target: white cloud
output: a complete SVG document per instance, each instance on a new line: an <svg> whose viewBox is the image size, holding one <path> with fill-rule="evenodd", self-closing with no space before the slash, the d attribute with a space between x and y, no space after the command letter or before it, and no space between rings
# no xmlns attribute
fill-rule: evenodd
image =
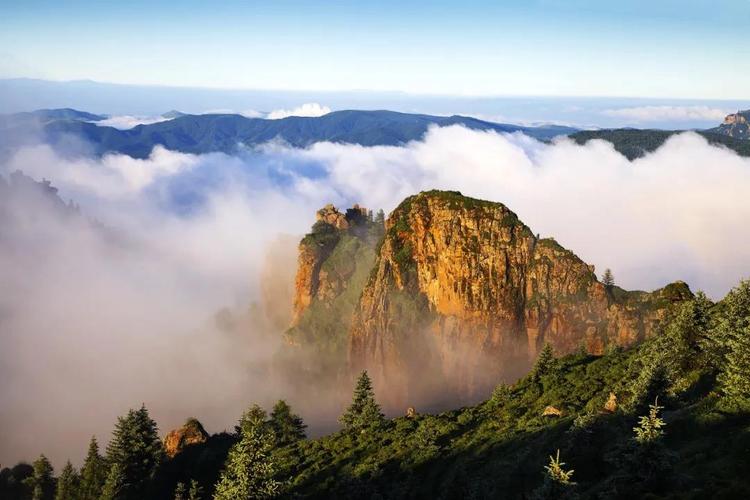
<svg viewBox="0 0 750 500"><path fill-rule="evenodd" d="M159 178L176 174L189 169L198 164L198 156L170 151L159 145L154 148L150 156L145 159L137 159L126 155L114 154L106 154L100 159L81 157L71 159L59 158L53 149L45 144L21 149L7 164L6 170L11 171L18 169L37 179L46 178L53 179L61 185L89 192L99 197L120 198L136 194Z"/></svg>
<svg viewBox="0 0 750 500"><path fill-rule="evenodd" d="M241 111L237 111L232 109L224 108L219 108L215 109L209 109L200 114L206 114L210 115L215 114L230 114L239 115L243 116L247 118L263 118L267 115L262 112L250 109Z"/></svg>
<svg viewBox="0 0 750 500"><path fill-rule="evenodd" d="M317 103L306 103L291 110L282 109L271 111L267 116L268 119L279 119L291 116L312 117L318 117L330 113L331 109L327 106L323 106Z"/></svg>
<svg viewBox="0 0 750 500"><path fill-rule="evenodd" d="M618 283L627 288L652 289L679 278L719 298L750 270L750 198L750 161L690 133L674 136L653 154L631 162L601 140L580 147L567 139L545 144L519 134L505 135L453 127L430 129L424 138L401 147L369 147L321 142L303 150L274 144L233 157L222 154L192 155L156 148L146 160L117 155L74 159L58 156L49 147L25 148L3 166L5 173L19 167L35 177L49 177L65 197L81 202L83 213L97 218L115 232L103 235L74 223L52 224L34 211L22 211L24 225L0 227L0 281L15 293L0 295L4 334L0 338L0 375L24 382L0 387L0 412L9 440L0 452L3 463L47 453L60 463L94 433L105 440L117 415L144 401L165 430L181 423L187 415L196 414L213 431L232 426L244 405L285 397L309 420L319 407L338 408L330 400L304 401L304 395L284 391L261 372L279 335L253 322L242 325L240 337L227 337L207 320L224 304L239 311L260 298L259 285L269 245L282 233L301 234L312 225L315 210L329 201L341 207L357 201L370 208L391 210L405 197L424 189L449 189L504 203L535 231L554 238L600 270L612 267ZM173 213L160 196L174 184L206 192L205 202L189 215ZM287 282L294 269L294 249L286 249L291 257L282 262ZM97 409L83 419L80 407ZM69 398L70 386L76 389L75 402ZM38 409L55 407L54 415ZM276 303L288 312L289 302Z"/></svg>
<svg viewBox="0 0 750 500"><path fill-rule="evenodd" d="M159 116L157 117L141 117L126 115L119 116L112 116L100 121L92 122L99 126L108 126L123 130L130 129L138 125L146 125L170 120L171 119Z"/></svg>
<svg viewBox="0 0 750 500"><path fill-rule="evenodd" d="M297 189L305 193L328 193L333 202L343 198L370 206L391 209L403 198L421 190L436 188L459 190L465 194L505 203L535 231L553 237L600 270L611 266L623 287L652 290L678 278L719 298L748 273L750 261L750 236L745 229L750 213L750 160L725 149L709 145L703 138L691 132L675 136L654 153L630 162L605 141L593 141L582 147L566 139L545 145L519 134L507 135L450 127L430 129L423 141L413 142L404 147L373 147L319 143L306 150L287 149L285 154L302 162L318 162L326 166L329 175L321 179L299 179Z"/></svg>
<svg viewBox="0 0 750 500"><path fill-rule="evenodd" d="M614 117L622 118L639 122L660 121L691 121L695 120L712 121L721 121L730 112L726 110L704 106L642 106L640 107L632 107L604 110L603 114Z"/></svg>

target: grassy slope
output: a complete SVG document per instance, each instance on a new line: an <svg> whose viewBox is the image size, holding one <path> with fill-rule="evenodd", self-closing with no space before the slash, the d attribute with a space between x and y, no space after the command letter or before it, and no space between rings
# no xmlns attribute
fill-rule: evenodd
<svg viewBox="0 0 750 500"><path fill-rule="evenodd" d="M628 383L642 347L625 352L616 351L601 357L572 355L557 361L557 367L537 381L528 376L509 389L507 394L479 405L436 415L421 415L413 420L404 417L391 420L383 430L360 433L340 432L318 439L305 441L278 451L277 458L282 467L279 477L292 479L289 493L318 498L368 498L379 495L385 498L522 498L541 483L543 467L558 448L568 467L574 469L579 492L593 498L612 488L612 479L618 470L616 459L632 440L636 416L620 411L610 415L601 409L610 391L616 391L621 400L628 397ZM720 411L707 386L689 391L668 403L666 444L676 455L676 475L669 482L669 491L681 498L740 498L750 495L748 476L750 469L750 419ZM562 418L543 417L542 412L548 404L564 411Z"/></svg>

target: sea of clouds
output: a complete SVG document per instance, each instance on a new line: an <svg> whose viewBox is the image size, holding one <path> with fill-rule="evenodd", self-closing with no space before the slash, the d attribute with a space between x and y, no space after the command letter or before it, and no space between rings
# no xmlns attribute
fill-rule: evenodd
<svg viewBox="0 0 750 500"><path fill-rule="evenodd" d="M603 140L580 146L564 138L546 145L520 134L506 135L451 127L430 129L423 139L398 147L320 143L300 150L276 142L230 154L189 155L158 147L143 161L115 153L99 157L59 152L44 144L22 147L0 166L0 175L19 170L38 180L50 179L62 198L79 203L83 218L61 219L31 198L6 215L11 222L0 229L0 278L7 293L0 295L0 401L0 461L4 464L45 453L59 463L67 458L80 459L91 433L106 441L117 415L145 402L165 431L196 415L212 433L232 426L244 407L255 401L267 405L284 396L312 423L329 424L339 407L321 409L282 381L268 379L267 364L278 347L290 307L297 241L313 224L315 210L329 202L343 208L358 203L372 209L392 210L404 198L425 189L448 189L506 204L536 233L553 237L600 271L609 266L621 287L650 290L680 279L718 299L750 271L750 161L689 132L674 136L655 152L630 162Z"/></svg>

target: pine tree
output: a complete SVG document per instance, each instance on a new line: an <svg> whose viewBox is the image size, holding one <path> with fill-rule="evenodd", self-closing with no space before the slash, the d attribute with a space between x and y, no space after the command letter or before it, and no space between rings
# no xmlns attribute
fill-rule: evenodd
<svg viewBox="0 0 750 500"><path fill-rule="evenodd" d="M187 500L187 490L185 484L182 482L178 482L176 486L174 496L174 500Z"/></svg>
<svg viewBox="0 0 750 500"><path fill-rule="evenodd" d="M750 325L731 337L728 343L728 352L726 356L726 364L719 378L725 399L733 407L745 410L750 408Z"/></svg>
<svg viewBox="0 0 750 500"><path fill-rule="evenodd" d="M235 433L241 437L242 433L252 428L257 427L267 430L268 424L267 420L268 416L265 410L263 410L259 405L255 404L243 413L238 423L235 427Z"/></svg>
<svg viewBox="0 0 750 500"><path fill-rule="evenodd" d="M43 453L33 464L33 474L31 478L32 492L32 500L53 500L55 492L55 481L53 475L54 471L52 465Z"/></svg>
<svg viewBox="0 0 750 500"><path fill-rule="evenodd" d="M203 500L203 489L196 480L191 480L191 483L188 495L188 500Z"/></svg>
<svg viewBox="0 0 750 500"><path fill-rule="evenodd" d="M301 418L292 412L290 406L283 400L279 400L274 406L270 418L270 425L278 444L283 446L300 440L306 437L306 426Z"/></svg>
<svg viewBox="0 0 750 500"><path fill-rule="evenodd" d="M139 410L130 410L126 416L118 419L112 438L107 448L107 460L110 465L119 465L119 471L125 479L121 493L126 500L136 500L147 497L150 486L163 456L163 450L156 423L151 419L146 408L142 406Z"/></svg>
<svg viewBox="0 0 750 500"><path fill-rule="evenodd" d="M611 270L612 269L606 268L602 276L602 283L607 289L611 288L615 285L614 276Z"/></svg>
<svg viewBox="0 0 750 500"><path fill-rule="evenodd" d="M727 295L717 306L719 310L715 323L708 336L703 343L703 348L712 362L713 367L720 371L724 370L729 352L736 346L735 342L740 335L750 327L750 280L744 280L736 287L730 291Z"/></svg>
<svg viewBox="0 0 750 500"><path fill-rule="evenodd" d="M79 500L78 490L80 482L79 481L79 477L76 471L73 467L70 461L67 461L57 481L55 500Z"/></svg>
<svg viewBox="0 0 750 500"><path fill-rule="evenodd" d="M664 408L658 405L658 398L656 398L653 404L649 406L649 415L639 417L639 424L633 428L635 435L635 440L640 444L651 444L658 440L663 436L664 432L662 428L665 426L665 422L659 416L659 411Z"/></svg>
<svg viewBox="0 0 750 500"><path fill-rule="evenodd" d="M555 363L554 351L552 347L549 343L545 343L536 360L531 372L532 379L538 380L552 369Z"/></svg>
<svg viewBox="0 0 750 500"><path fill-rule="evenodd" d="M352 403L344 414L339 419L340 423L347 429L360 429L378 426L383 423L384 417L376 401L371 381L366 371L363 371L359 377L357 383L354 393Z"/></svg>
<svg viewBox="0 0 750 500"><path fill-rule="evenodd" d="M99 453L99 448L96 438L92 436L89 446L88 452L80 473L81 478L80 482L79 495L80 500L98 500L107 477L107 466L103 458Z"/></svg>
<svg viewBox="0 0 750 500"><path fill-rule="evenodd" d="M241 440L231 448L214 494L214 500L244 500L272 498L278 494L280 485L274 478L275 470L275 465L271 457L273 446L273 438L271 434L264 426L253 425L243 427Z"/></svg>
<svg viewBox="0 0 750 500"><path fill-rule="evenodd" d="M575 483L571 480L574 470L567 471L562 467L566 464L560 461L560 452L558 449L555 457L549 456L549 463L545 468L545 474L544 481L541 487L533 493L532 498L540 500L555 499L570 499L577 498L575 491Z"/></svg>
<svg viewBox="0 0 750 500"><path fill-rule="evenodd" d="M380 226L384 226L385 222L385 214L383 210L379 209L376 214L376 215L374 219L374 223Z"/></svg>
<svg viewBox="0 0 750 500"><path fill-rule="evenodd" d="M120 464L116 462L111 465L111 466L105 482L103 486L99 500L124 500L129 498L126 493L126 477Z"/></svg>
<svg viewBox="0 0 750 500"><path fill-rule="evenodd" d="M742 282L727 295L721 303L722 309L713 333L714 345L717 352L717 364L720 368L720 373L718 379L726 402L734 407L742 409L750 408L750 279Z"/></svg>

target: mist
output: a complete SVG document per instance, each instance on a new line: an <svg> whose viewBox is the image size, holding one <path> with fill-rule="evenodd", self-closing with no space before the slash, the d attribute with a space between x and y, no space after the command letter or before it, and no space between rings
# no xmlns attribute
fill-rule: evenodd
<svg viewBox="0 0 750 500"><path fill-rule="evenodd" d="M58 465L68 458L80 461L92 433L106 443L117 416L144 402L164 433L194 415L212 432L231 429L244 408L256 402L266 406L283 397L315 428L328 428L341 408L340 388L330 388L330 397L314 398L295 390L295 383L270 369L289 318L297 242L313 223L315 210L330 202L342 208L357 202L369 208L392 210L403 198L424 189L449 189L506 204L535 232L554 237L600 271L609 266L622 287L649 290L680 279L718 299L749 272L750 238L745 226L750 217L750 161L688 132L671 138L656 152L630 162L602 140L579 146L565 139L546 145L524 136L472 131L457 126L431 129L423 139L397 148L318 143L304 150L273 143L232 156L219 153L193 156L156 147L148 159L138 160L122 155L68 155L47 145L25 146L0 166L4 178L18 169L37 180L50 179L63 199L76 201L82 213L62 215L42 197L21 192L6 207L0 235L0 338L0 460L4 465L45 453Z"/></svg>

